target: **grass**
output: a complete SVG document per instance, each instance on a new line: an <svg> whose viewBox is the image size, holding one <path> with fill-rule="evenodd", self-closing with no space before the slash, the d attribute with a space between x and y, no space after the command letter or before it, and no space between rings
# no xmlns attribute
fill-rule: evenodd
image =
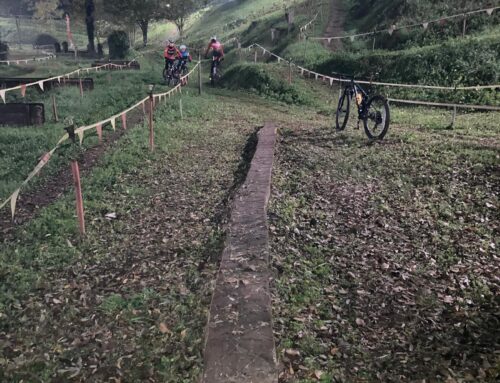
<svg viewBox="0 0 500 383"><path fill-rule="evenodd" d="M293 4L302 3L302 1L297 2L289 0L272 2L264 0L244 1L246 0L237 0L214 6L206 9L193 16L188 25L187 34L192 41L203 41L207 40L207 36L216 35L223 41L232 36L241 36L245 35L245 30L254 22L261 23L270 18L278 18L283 19L283 12L284 6L290 6Z"/></svg>
<svg viewBox="0 0 500 383"><path fill-rule="evenodd" d="M38 35L43 34L49 34L62 42L67 40L66 29L66 24L65 20L50 20L45 22L40 20L20 18L20 29L21 35L19 36L15 18L10 18L0 17L0 28L2 40L9 42L13 50L13 45L19 43L19 37L22 44L33 45ZM87 37L85 33L80 31L85 27L81 27L73 23L72 28L73 38L77 46L86 46L87 42Z"/></svg>
<svg viewBox="0 0 500 383"><path fill-rule="evenodd" d="M286 88L287 68L274 64L244 65L238 68L247 71L268 69L261 84L273 82L280 84L269 93L256 88L241 92L217 88L199 97L192 86L183 93L184 117L181 121L176 98L155 113L156 152L148 152L147 128L143 123L128 131L82 180L88 235L82 239L77 234L73 194L67 190L55 203L40 210L37 216L0 244L0 331L4 336L0 373L0 381L107 380L185 382L198 381L202 368L203 334L219 257L224 245L224 231L232 190L237 187L247 139L267 120L274 120L280 128L269 213L272 257L274 322L283 382L379 381L395 382L413 379L436 381L494 381L498 376L498 341L495 250L498 246L498 113L459 114L454 131L447 129L452 116L443 110L391 107L393 120L385 143L371 143L351 124L339 135L332 128L338 90L294 76L292 87ZM143 71L111 74L117 83L108 83L107 74L95 76L99 87L80 103L77 93L68 88L57 92L63 112L85 123L113 114L145 93L145 84L158 80L160 62L142 60ZM13 134L14 148L6 147L6 166L23 150L33 158L18 161L24 167L56 136L62 125L26 135L27 147L22 149L17 130ZM239 4L248 15L264 2L230 3L215 13L203 15L208 30L214 30L235 13ZM277 102L290 92L302 95L299 105ZM233 52L225 65L237 61ZM257 26L265 31L268 20ZM94 136L86 144L96 144Z"/></svg>
<svg viewBox="0 0 500 383"><path fill-rule="evenodd" d="M72 192L64 193L57 202L41 210L33 220L18 229L13 237L1 244L0 271L3 282L0 294L0 326L10 342L2 363L1 380L17 382L36 375L44 379L67 379L74 374L80 379L106 380L120 375L132 381L151 379L173 382L191 382L198 378L202 367L203 332L218 258L224 242L223 226L226 219L228 199L239 170L246 141L267 116L288 127L303 118L311 119L317 114L314 108L305 110L280 103L269 102L248 94L216 89L202 97L194 96L195 89L184 90L184 120L180 120L178 104L174 101L156 112L156 153L149 154L146 127L142 124L131 130L102 158L97 167L82 179L88 237L78 240ZM19 312L23 312L23 327L16 324ZM106 213L115 212L117 219L106 219ZM35 352L28 346L34 342L40 343ZM96 353L100 355L96 367L92 367Z"/></svg>
<svg viewBox="0 0 500 383"><path fill-rule="evenodd" d="M393 382L415 379L442 381L449 379L494 382L498 377L496 349L499 340L494 317L499 304L495 297L496 283L491 271L498 242L497 215L499 178L494 169L498 167L499 130L497 125L498 113L475 113L458 115L456 129L448 130L451 116L449 112L425 108L401 108L393 106L391 127L385 143L369 145L362 131L355 130L352 122L344 133L338 134L331 127L334 121L317 119L281 129L282 138L276 156L272 196L269 209L272 258L275 273L273 306L278 352L283 368L281 382L314 382L321 376L322 381L376 381ZM300 351L299 357L286 353L287 349ZM482 369L479 356L488 362L488 368Z"/></svg>
<svg viewBox="0 0 500 383"><path fill-rule="evenodd" d="M0 132L0 152L2 156L0 162L0 199L4 200L16 189L34 167L42 155L53 148L64 132L63 128L69 125L71 120L77 125L81 126L94 123L117 113L132 105L145 96L147 92L147 84L158 83L157 91L164 89L160 86L161 74L161 64L158 59L139 71L123 71L103 72L91 75L94 79L94 90L87 93L81 99L78 87L68 87L44 93L40 93L35 89L29 87L24 101L45 103L45 111L48 122L41 127L4 127ZM48 65L37 68L30 76L51 76L75 70L70 63L56 61ZM68 149L64 148L56 153L56 157L46 168L49 175L56 171L67 158ZM52 116L50 96L55 95L60 122L56 123L50 121ZM95 146L97 136L94 132L87 136L85 147ZM8 92L7 101L22 101L21 96L16 92ZM110 130L111 126L104 129Z"/></svg>

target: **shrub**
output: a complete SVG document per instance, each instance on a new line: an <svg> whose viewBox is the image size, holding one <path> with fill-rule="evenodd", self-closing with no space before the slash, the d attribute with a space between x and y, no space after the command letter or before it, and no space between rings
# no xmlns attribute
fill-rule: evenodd
<svg viewBox="0 0 500 383"><path fill-rule="evenodd" d="M231 66L226 72L222 81L222 85L226 86L231 89L246 89L271 98L291 104L310 104L310 100L294 85L290 85L285 81L269 74L269 68L262 64L251 64L245 63Z"/></svg>
<svg viewBox="0 0 500 383"><path fill-rule="evenodd" d="M7 43L5 42L0 41L0 60L6 60L8 59L9 47Z"/></svg>
<svg viewBox="0 0 500 383"><path fill-rule="evenodd" d="M54 37L48 34L39 34L36 38L34 44L36 46L48 45L52 45L52 46L57 43L58 43L58 40Z"/></svg>
<svg viewBox="0 0 500 383"><path fill-rule="evenodd" d="M126 56L130 47L129 44L129 40L126 32L122 31L113 31L108 38L109 54L111 59L124 59Z"/></svg>

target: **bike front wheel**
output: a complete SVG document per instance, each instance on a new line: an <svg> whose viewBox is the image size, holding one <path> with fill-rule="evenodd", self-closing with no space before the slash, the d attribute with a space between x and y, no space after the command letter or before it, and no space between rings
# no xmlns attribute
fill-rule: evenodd
<svg viewBox="0 0 500 383"><path fill-rule="evenodd" d="M382 95L376 95L369 99L367 103L363 120L365 132L369 139L377 139L382 140L388 131L390 120L390 112L387 100Z"/></svg>
<svg viewBox="0 0 500 383"><path fill-rule="evenodd" d="M338 107L336 113L336 131L343 131L347 124L349 118L350 110L350 98L345 91L339 100Z"/></svg>

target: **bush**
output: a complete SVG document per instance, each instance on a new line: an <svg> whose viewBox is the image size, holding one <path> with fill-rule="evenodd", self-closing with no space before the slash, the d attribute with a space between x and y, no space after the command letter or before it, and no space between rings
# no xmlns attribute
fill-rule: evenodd
<svg viewBox="0 0 500 383"><path fill-rule="evenodd" d="M39 34L36 38L34 44L34 46L50 45L54 46L54 44L58 43L58 40L54 37L48 34Z"/></svg>
<svg viewBox="0 0 500 383"><path fill-rule="evenodd" d="M384 81L450 86L474 86L480 84L491 84L499 82L500 64L500 41L493 39L485 39L479 40L469 39L422 48L415 48L403 51L389 52L378 51L361 54L356 54L345 52L334 53L331 59L325 61L316 67L319 72L326 73L337 71L368 78L375 73L379 73L376 79Z"/></svg>
<svg viewBox="0 0 500 383"><path fill-rule="evenodd" d="M130 47L128 37L125 31L113 31L108 38L109 54L111 59L124 59L126 56Z"/></svg>
<svg viewBox="0 0 500 383"><path fill-rule="evenodd" d="M269 74L269 68L262 64L253 64L245 63L231 66L226 72L222 80L222 85L226 86L231 89L246 89L271 98L291 104L310 104L310 100L295 85L291 85L287 82L281 79L274 77Z"/></svg>
<svg viewBox="0 0 500 383"><path fill-rule="evenodd" d="M7 43L5 42L0 41L0 60L6 60L8 59L9 47Z"/></svg>

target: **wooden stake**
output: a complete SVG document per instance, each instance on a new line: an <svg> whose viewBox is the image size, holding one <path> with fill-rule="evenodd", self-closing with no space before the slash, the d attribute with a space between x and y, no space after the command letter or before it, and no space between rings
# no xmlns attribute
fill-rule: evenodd
<svg viewBox="0 0 500 383"><path fill-rule="evenodd" d="M83 99L83 85L81 77L79 80L79 84L80 94Z"/></svg>
<svg viewBox="0 0 500 383"><path fill-rule="evenodd" d="M150 94L149 103L149 128L150 132L149 137L149 144L151 152L154 152L154 134L153 117L154 99L152 91Z"/></svg>
<svg viewBox="0 0 500 383"><path fill-rule="evenodd" d="M464 14L463 27L463 32L462 37L465 37L466 33L466 25L467 19L465 15Z"/></svg>
<svg viewBox="0 0 500 383"><path fill-rule="evenodd" d="M201 64L201 55L199 54L198 58L199 63L198 68L198 79L199 95L203 94L202 93L202 81Z"/></svg>
<svg viewBox="0 0 500 383"><path fill-rule="evenodd" d="M182 98L180 98L179 101L180 112L181 120L183 119L183 109Z"/></svg>
<svg viewBox="0 0 500 383"><path fill-rule="evenodd" d="M52 109L54 122L58 122L59 121L58 116L57 107L56 102L55 95L52 95Z"/></svg>
<svg viewBox="0 0 500 383"><path fill-rule="evenodd" d="M82 236L84 236L86 232L85 229L85 224L83 203L83 199L81 187L81 181L80 176L79 165L77 161L71 161L71 168L73 176L75 190L76 202L76 208L80 234Z"/></svg>
<svg viewBox="0 0 500 383"><path fill-rule="evenodd" d="M452 120L451 124L450 129L453 129L456 121L457 109L456 105L453 106Z"/></svg>
<svg viewBox="0 0 500 383"><path fill-rule="evenodd" d="M254 63L257 63L257 59L258 55L257 50L256 48L254 51Z"/></svg>
<svg viewBox="0 0 500 383"><path fill-rule="evenodd" d="M292 84L292 63L293 62L289 61L289 84Z"/></svg>

